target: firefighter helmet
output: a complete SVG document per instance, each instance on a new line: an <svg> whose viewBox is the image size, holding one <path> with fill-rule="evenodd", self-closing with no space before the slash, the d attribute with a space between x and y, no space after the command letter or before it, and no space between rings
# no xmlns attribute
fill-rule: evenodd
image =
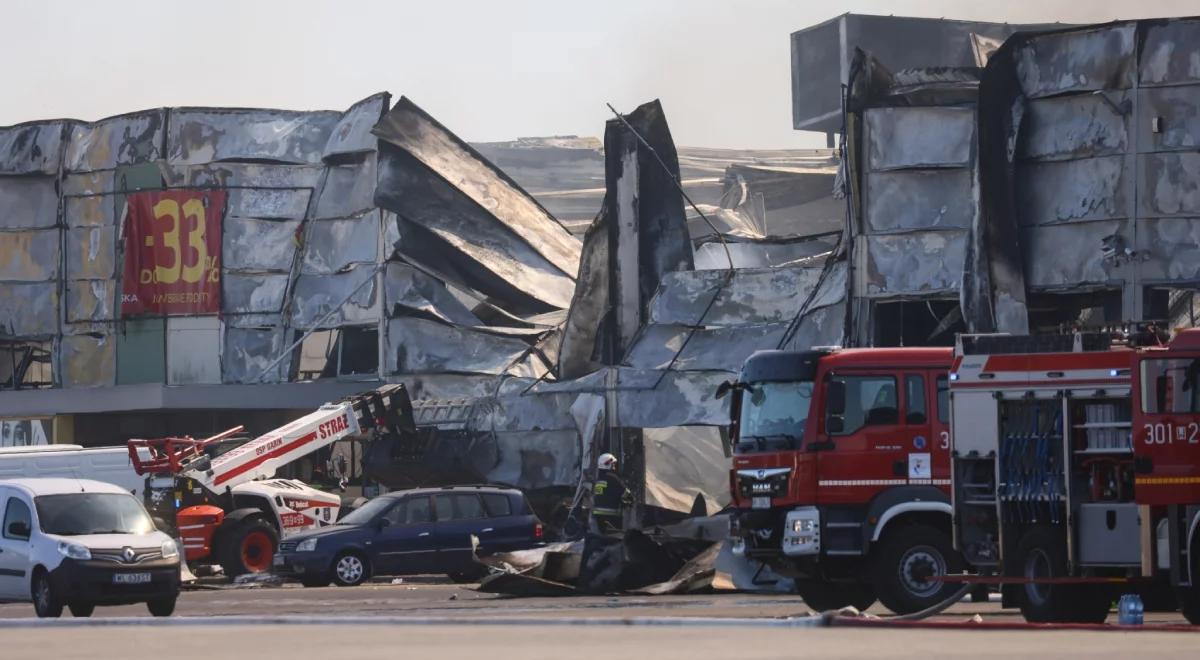
<svg viewBox="0 0 1200 660"><path fill-rule="evenodd" d="M604 453L599 456L597 464L598 469L603 470L614 470L617 465L617 459L612 453Z"/></svg>

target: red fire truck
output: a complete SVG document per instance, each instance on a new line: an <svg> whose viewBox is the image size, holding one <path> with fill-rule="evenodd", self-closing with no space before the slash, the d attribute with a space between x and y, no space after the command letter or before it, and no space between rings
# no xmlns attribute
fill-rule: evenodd
<svg viewBox="0 0 1200 660"><path fill-rule="evenodd" d="M1046 337L960 336L951 378L953 497L956 547L981 577L948 579L1000 583L1005 606L1018 606L1027 620L1038 622L1101 622L1108 616L1113 597L1136 592L1157 600L1176 591L1189 622L1200 623L1200 589L1194 587L1200 553L1200 330L1185 330L1168 344L1145 347L1160 342L1160 332L1144 330L1124 335L1140 341L1113 343L1113 334L1097 333Z"/></svg>
<svg viewBox="0 0 1200 660"><path fill-rule="evenodd" d="M853 605L863 609L877 599L896 613L914 612L939 602L955 587L930 579L961 571L961 562L951 542L948 377L953 355L950 348L819 349L807 352L761 351L748 358L736 382L722 384L717 396L731 395L731 436L735 455L729 481L736 510L731 525L734 553L763 562L778 573L795 578L798 592L816 610Z"/></svg>

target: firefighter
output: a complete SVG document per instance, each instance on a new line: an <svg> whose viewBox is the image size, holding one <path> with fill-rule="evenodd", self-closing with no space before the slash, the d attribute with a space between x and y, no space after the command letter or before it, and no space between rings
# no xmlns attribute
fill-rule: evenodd
<svg viewBox="0 0 1200 660"><path fill-rule="evenodd" d="M603 453L598 459L598 477L594 486L592 515L600 531L620 531L623 527L623 508L632 502L632 496L616 472L617 460L612 453Z"/></svg>

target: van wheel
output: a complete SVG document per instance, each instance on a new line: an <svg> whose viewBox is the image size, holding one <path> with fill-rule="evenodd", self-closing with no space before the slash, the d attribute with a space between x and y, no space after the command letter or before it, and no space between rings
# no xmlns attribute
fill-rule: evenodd
<svg viewBox="0 0 1200 660"><path fill-rule="evenodd" d="M172 615L176 606L176 597L167 598L148 601L146 604L149 612L156 617L167 617Z"/></svg>
<svg viewBox="0 0 1200 660"><path fill-rule="evenodd" d="M253 517L236 524L231 529L223 530L219 560L226 576L231 578L248 573L258 574L270 571L273 557L278 545L278 535L274 527L261 517Z"/></svg>
<svg viewBox="0 0 1200 660"><path fill-rule="evenodd" d="M365 559L360 555L354 552L347 552L338 556L334 561L332 574L334 583L339 586L356 586L364 582L369 575L369 567Z"/></svg>
<svg viewBox="0 0 1200 660"><path fill-rule="evenodd" d="M94 603L81 603L77 602L68 604L71 615L77 618L86 618L92 616L96 606Z"/></svg>
<svg viewBox="0 0 1200 660"><path fill-rule="evenodd" d="M833 583L815 579L799 579L795 579L795 591L812 610L819 612L841 609L850 605L863 612L877 600L874 591L869 584L857 583Z"/></svg>
<svg viewBox="0 0 1200 660"><path fill-rule="evenodd" d="M918 612L941 602L952 594L956 587L947 583L931 581L927 578L944 576L962 571L959 556L953 549L949 538L940 530L929 525L911 524L888 531L879 546L874 564L874 583L881 603L894 613L903 615Z"/></svg>
<svg viewBox="0 0 1200 660"><path fill-rule="evenodd" d="M1102 623L1107 617L1110 607L1109 594L1104 589L1091 585L1065 584L1024 584L1020 589L1018 599L1022 614L1027 621L1037 623ZM1016 554L1016 565L1025 578L1051 578L1068 576L1065 540L1061 531L1050 526L1039 526L1031 529L1020 539Z"/></svg>
<svg viewBox="0 0 1200 660"><path fill-rule="evenodd" d="M36 615L40 618L56 618L60 617L64 608L64 603L61 595L57 593L52 584L47 573L42 569L38 569L33 578L32 597Z"/></svg>

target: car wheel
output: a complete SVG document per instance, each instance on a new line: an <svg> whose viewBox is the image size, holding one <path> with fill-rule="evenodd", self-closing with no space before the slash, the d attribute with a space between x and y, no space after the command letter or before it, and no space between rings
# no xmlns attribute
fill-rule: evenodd
<svg viewBox="0 0 1200 660"><path fill-rule="evenodd" d="M880 602L894 613L903 615L920 611L940 603L958 589L956 585L926 579L957 573L961 570L959 558L946 534L933 526L914 524L889 530L878 548L875 561L873 581L877 588Z"/></svg>
<svg viewBox="0 0 1200 660"><path fill-rule="evenodd" d="M148 601L147 604L148 611L155 617L167 617L172 615L176 606L176 597L167 598Z"/></svg>
<svg viewBox="0 0 1200 660"><path fill-rule="evenodd" d="M256 574L270 571L273 557L278 545L278 535L273 526L262 518L254 517L234 525L223 533L220 562L226 576L231 578L244 574Z"/></svg>
<svg viewBox="0 0 1200 660"><path fill-rule="evenodd" d="M32 588L32 598L36 614L40 618L57 618L61 616L64 606L63 600L54 588L46 572L40 569L34 574Z"/></svg>
<svg viewBox="0 0 1200 660"><path fill-rule="evenodd" d="M366 580L369 575L369 568L365 559L360 554L353 552L348 552L340 555L334 560L333 569L333 582L339 586L357 586Z"/></svg>
<svg viewBox="0 0 1200 660"><path fill-rule="evenodd" d="M96 606L94 603L87 603L75 602L68 605L71 615L77 618L86 618L92 616Z"/></svg>

